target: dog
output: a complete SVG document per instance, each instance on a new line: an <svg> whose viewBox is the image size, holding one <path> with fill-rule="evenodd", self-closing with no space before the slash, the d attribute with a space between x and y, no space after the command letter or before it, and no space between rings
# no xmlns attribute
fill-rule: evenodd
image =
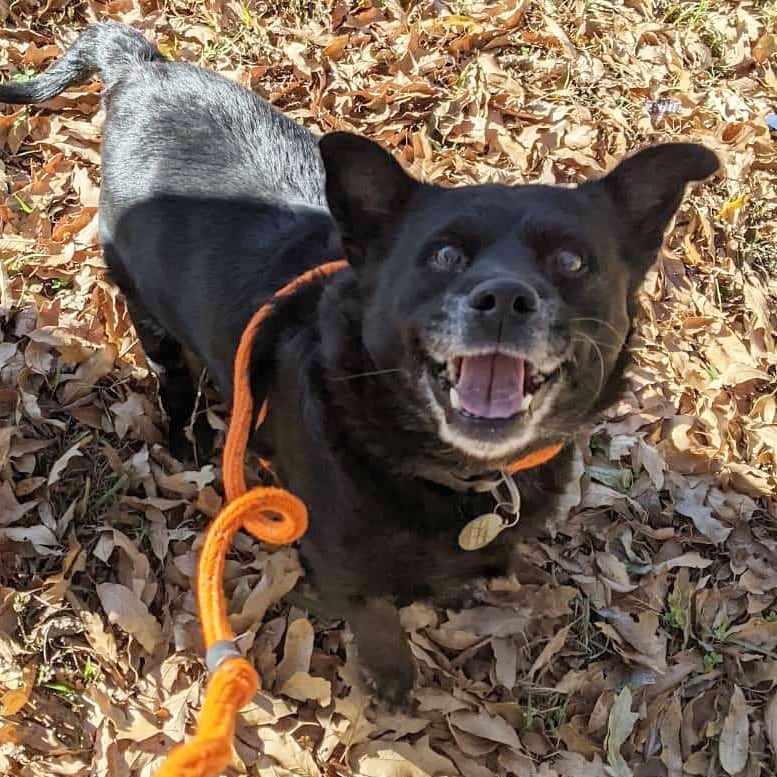
<svg viewBox="0 0 777 777"><path fill-rule="evenodd" d="M269 415L253 445L271 458L280 481L307 504L312 519L300 552L326 607L349 621L360 659L380 698L391 705L408 705L417 674L399 619L398 606L418 599L457 600L479 580L508 573L517 532L551 513L570 480L572 438L616 400L623 386L637 290L654 261L688 184L709 178L719 167L715 154L701 145L680 143L653 146L624 159L609 174L574 187L482 185L447 188L416 181L377 143L339 131L318 138L246 89L197 66L167 61L141 34L116 22L89 25L58 61L36 79L0 86L0 102L40 103L97 74L105 84L99 236L110 275L123 294L146 355L157 367L173 443L180 443L196 394L186 354L198 356L224 396L230 397L236 344L249 318L275 291L307 269L345 256L349 267L306 287L280 304L254 344L251 363L251 391L269 402ZM461 531L481 516L493 516L504 485L514 514L521 499L519 524L462 548ZM552 459L495 483L512 462L551 445L562 449Z"/></svg>

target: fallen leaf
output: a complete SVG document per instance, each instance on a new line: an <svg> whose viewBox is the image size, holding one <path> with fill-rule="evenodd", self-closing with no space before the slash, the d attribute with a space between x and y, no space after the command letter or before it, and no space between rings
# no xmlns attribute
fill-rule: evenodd
<svg viewBox="0 0 777 777"><path fill-rule="evenodd" d="M518 654L517 647L513 639L505 638L492 639L492 647L496 661L495 670L496 680L504 687L510 691L515 685L517 674L517 664Z"/></svg>
<svg viewBox="0 0 777 777"><path fill-rule="evenodd" d="M306 701L313 700L323 707L327 707L331 703L332 695L330 682L323 678L311 676L307 671L297 671L280 686L280 692L298 701Z"/></svg>
<svg viewBox="0 0 777 777"><path fill-rule="evenodd" d="M21 711L27 704L34 688L38 670L37 665L29 665L23 669L20 687L16 689L7 691L0 696L0 714L7 716L15 715Z"/></svg>
<svg viewBox="0 0 777 777"><path fill-rule="evenodd" d="M719 211L718 216L721 219L727 219L734 213L746 205L750 201L750 196L747 192L727 200Z"/></svg>
<svg viewBox="0 0 777 777"><path fill-rule="evenodd" d="M116 349L111 345L107 345L98 349L84 362L79 365L72 377L69 378L63 387L61 395L61 401L66 404L73 402L78 399L85 397L93 390L96 383L112 371L117 355Z"/></svg>
<svg viewBox="0 0 777 777"><path fill-rule="evenodd" d="M315 636L313 626L306 618L298 618L289 625L286 633L283 658L277 668L277 683L282 686L295 674L299 672L307 672L310 666Z"/></svg>
<svg viewBox="0 0 777 777"><path fill-rule="evenodd" d="M157 442L161 441L161 436L149 417L147 413L143 398L139 393L131 393L125 401L112 404L109 408L114 415L116 431L119 437L124 438L129 432L134 437L149 442Z"/></svg>
<svg viewBox="0 0 777 777"><path fill-rule="evenodd" d="M48 478L48 485L51 486L57 483L69 464L74 458L82 456L81 448L85 446L91 440L91 435L80 440L72 446L56 460L51 469Z"/></svg>
<svg viewBox="0 0 777 777"><path fill-rule="evenodd" d="M118 648L113 634L106 630L103 625L102 618L95 613L85 610L80 613L80 617L84 624L84 633L91 647L103 658L113 663L117 663L119 658Z"/></svg>
<svg viewBox="0 0 777 777"><path fill-rule="evenodd" d="M668 773L667 777L683 777L683 761L680 737L682 722L682 713L679 699L674 695L670 704L666 707L660 727L661 747L660 759L666 767Z"/></svg>
<svg viewBox="0 0 777 777"><path fill-rule="evenodd" d="M102 606L111 623L116 624L124 631L136 638L147 653L152 653L161 640L162 634L159 624L136 594L124 586L114 583L103 583L96 586L96 590Z"/></svg>
<svg viewBox="0 0 777 777"><path fill-rule="evenodd" d="M606 747L607 751L607 761L616 777L632 777L633 773L621 754L621 748L628 738L636 722L639 718L639 714L631 712L632 700L632 695L628 686L624 686L620 693L616 696L608 718Z"/></svg>
<svg viewBox="0 0 777 777"><path fill-rule="evenodd" d="M766 706L765 713L766 734L773 752L777 753L777 691L774 691Z"/></svg>
<svg viewBox="0 0 777 777"><path fill-rule="evenodd" d="M552 659L562 648L565 644L572 624L559 629L545 646L542 651L529 670L528 676L533 680L539 671L549 664Z"/></svg>
<svg viewBox="0 0 777 777"><path fill-rule="evenodd" d="M747 763L749 748L749 725L746 702L744 694L739 686L735 685L731 698L728 711L724 719L719 742L718 753L721 765L725 772L730 775L736 775L744 769Z"/></svg>
<svg viewBox="0 0 777 777"><path fill-rule="evenodd" d="M777 35L767 33L761 36L755 44L752 49L753 58L760 63L764 63L777 52Z"/></svg>
<svg viewBox="0 0 777 777"><path fill-rule="evenodd" d="M59 547L59 542L54 534L47 526L41 525L27 527L13 527L0 529L0 539L4 539L17 542L30 542L37 553L43 556L51 555Z"/></svg>
<svg viewBox="0 0 777 777"><path fill-rule="evenodd" d="M457 771L453 763L430 748L428 737L424 736L414 744L403 742L387 742L375 741L354 749L352 761L358 766L358 773L368 777L445 777L456 775Z"/></svg>
<svg viewBox="0 0 777 777"><path fill-rule="evenodd" d="M506 745L515 749L521 749L520 740L515 730L502 718L498 716L491 716L484 713L462 711L453 713L449 718L450 724L463 731L477 737Z"/></svg>
<svg viewBox="0 0 777 777"><path fill-rule="evenodd" d="M6 526L19 520L28 512L35 507L37 503L33 501L21 504L17 500L10 482L6 481L0 484L0 526Z"/></svg>
<svg viewBox="0 0 777 777"><path fill-rule="evenodd" d="M659 619L657 614L651 611L642 611L636 619L629 614L615 608L605 608L599 612L614 628L618 635L639 652L633 658L642 661L648 666L657 671L662 672L666 670L666 636L659 632Z"/></svg>
<svg viewBox="0 0 777 777"><path fill-rule="evenodd" d="M733 530L713 517L711 508L691 499L682 499L674 503L674 508L680 514L691 519L698 530L716 544L723 544Z"/></svg>

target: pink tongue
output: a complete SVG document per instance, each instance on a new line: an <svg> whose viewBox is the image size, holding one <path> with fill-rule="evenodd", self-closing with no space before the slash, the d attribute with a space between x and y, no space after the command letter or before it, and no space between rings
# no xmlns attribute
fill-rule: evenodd
<svg viewBox="0 0 777 777"><path fill-rule="evenodd" d="M460 375L456 388L462 410L474 416L493 419L508 418L520 412L523 403L524 369L524 360L500 354L492 354L484 356L462 357Z"/></svg>

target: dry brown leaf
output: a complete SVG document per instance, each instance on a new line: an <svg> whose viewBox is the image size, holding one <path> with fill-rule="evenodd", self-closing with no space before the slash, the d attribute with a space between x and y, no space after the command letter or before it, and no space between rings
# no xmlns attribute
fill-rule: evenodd
<svg viewBox="0 0 777 777"><path fill-rule="evenodd" d="M296 553L292 550L284 549L276 552L267 559L267 563L262 578L246 599L240 613L230 616L230 622L235 631L240 632L261 622L268 608L273 604L279 601L294 588L302 573Z"/></svg>
<svg viewBox="0 0 777 777"><path fill-rule="evenodd" d="M50 555L54 553L59 545L59 541L50 529L44 525L26 527L12 527L0 529L0 539L3 539L16 542L27 542L31 543L37 553L42 556Z"/></svg>
<svg viewBox="0 0 777 777"><path fill-rule="evenodd" d="M578 753L588 758L592 756L596 756L601 753L601 748L589 737L582 721L579 722L574 720L562 724L558 730L559 736L566 746L571 752Z"/></svg>
<svg viewBox="0 0 777 777"><path fill-rule="evenodd" d="M534 662L529 670L528 676L533 680L538 673L548 665L556 654L562 649L565 644L572 625L570 624L557 631L544 647L540 654Z"/></svg>
<svg viewBox="0 0 777 777"><path fill-rule="evenodd" d="M691 519L698 530L705 536L717 544L723 543L731 533L732 529L713 517L712 510L709 506L700 503L691 498L685 498L675 502L674 508L677 512Z"/></svg>
<svg viewBox="0 0 777 777"><path fill-rule="evenodd" d="M311 676L307 671L297 671L280 686L280 692L298 701L306 701L313 700L323 707L329 706L332 698L331 684L327 679Z"/></svg>
<svg viewBox="0 0 777 777"><path fill-rule="evenodd" d="M315 761L313 754L308 750L302 747L290 734L267 727L262 729L258 732L267 754L273 758L283 767L296 774L304 774L308 777L322 777L321 771Z"/></svg>
<svg viewBox="0 0 777 777"><path fill-rule="evenodd" d="M735 685L731 698L728 711L724 720L720 736L718 752L721 765L725 772L730 775L736 775L746 767L749 749L749 725L746 702L744 694L739 686Z"/></svg>
<svg viewBox="0 0 777 777"><path fill-rule="evenodd" d="M386 742L376 741L354 749L352 760L358 767L358 773L368 777L442 777L455 776L458 772L450 760L432 750L429 744L429 738L425 736L413 744L402 742Z"/></svg>
<svg viewBox="0 0 777 777"><path fill-rule="evenodd" d="M630 615L614 608L601 610L601 614L613 625L615 631L638 652L633 657L660 672L666 671L666 636L659 632L659 618L655 612L647 611L640 612L636 619Z"/></svg>
<svg viewBox="0 0 777 777"><path fill-rule="evenodd" d="M17 500L10 482L6 481L0 484L0 526L6 526L19 520L28 512L35 508L36 502L28 502L21 505Z"/></svg>
<svg viewBox="0 0 777 777"><path fill-rule="evenodd" d="M628 738L639 716L631 711L632 701L632 694L628 686L625 686L616 697L609 714L607 728L607 761L616 777L632 777L633 772L626 763L621 753L621 748Z"/></svg>
<svg viewBox="0 0 777 777"><path fill-rule="evenodd" d="M0 696L0 714L7 716L15 715L21 711L27 705L35 685L38 669L36 665L29 665L23 670L19 688L7 691Z"/></svg>
<svg viewBox="0 0 777 777"><path fill-rule="evenodd" d="M114 734L107 720L100 726L96 739L96 747L92 763L93 771L99 775L110 775L110 777L130 777L131 772L126 760L120 750Z"/></svg>
<svg viewBox="0 0 777 777"><path fill-rule="evenodd" d="M80 449L87 444L91 439L90 435L80 440L59 457L52 466L47 481L49 486L56 484L66 469L70 461L75 458L83 455Z"/></svg>
<svg viewBox="0 0 777 777"><path fill-rule="evenodd" d="M516 682L518 653L516 644L513 639L503 638L492 639L492 647L495 658L495 674L497 682L509 690L513 688Z"/></svg>
<svg viewBox="0 0 777 777"><path fill-rule="evenodd" d="M110 410L114 414L116 431L121 439L130 433L136 438L149 442L157 442L161 440L161 436L151 420L147 414L147 406L142 396L136 393L131 393L124 402L116 403L110 406Z"/></svg>
<svg viewBox="0 0 777 777"><path fill-rule="evenodd" d="M760 63L764 63L777 52L777 35L768 33L761 36L755 44L752 49L753 58Z"/></svg>
<svg viewBox="0 0 777 777"><path fill-rule="evenodd" d="M117 354L116 349L111 345L107 345L98 349L84 362L79 365L72 377L68 379L62 390L61 399L64 404L68 404L89 394L99 380L108 375L113 369Z"/></svg>
<svg viewBox="0 0 777 777"><path fill-rule="evenodd" d="M115 638L110 632L105 629L101 618L95 613L87 611L81 611L80 616L84 624L84 632L90 645L101 658L113 663L117 663L119 656L118 649Z"/></svg>
<svg viewBox="0 0 777 777"><path fill-rule="evenodd" d="M520 740L515 730L501 716L491 716L484 713L476 713L464 711L452 713L449 719L451 725L467 733L479 738L502 744L517 750L521 749Z"/></svg>
<svg viewBox="0 0 777 777"><path fill-rule="evenodd" d="M314 628L306 618L298 618L289 625L286 633L283 657L277 668L276 680L279 686L285 685L291 677L298 673L307 673L309 669L314 646Z"/></svg>
<svg viewBox="0 0 777 777"><path fill-rule="evenodd" d="M679 699L675 696L665 710L660 728L661 744L661 752L660 759L667 768L667 777L683 777L683 760L680 739L682 720L682 714Z"/></svg>
<svg viewBox="0 0 777 777"><path fill-rule="evenodd" d="M116 624L124 631L137 639L146 652L152 653L161 640L162 634L159 624L136 594L124 586L114 583L102 583L97 586L96 590L102 606L111 623Z"/></svg>
<svg viewBox="0 0 777 777"><path fill-rule="evenodd" d="M159 485L163 488L186 497L191 497L195 496L208 485L214 481L216 477L213 465L207 465L196 471L185 471L168 475L161 473L156 474L156 479Z"/></svg>
<svg viewBox="0 0 777 777"><path fill-rule="evenodd" d="M766 734L773 752L777 753L777 692L773 692L766 706L765 713L765 718Z"/></svg>

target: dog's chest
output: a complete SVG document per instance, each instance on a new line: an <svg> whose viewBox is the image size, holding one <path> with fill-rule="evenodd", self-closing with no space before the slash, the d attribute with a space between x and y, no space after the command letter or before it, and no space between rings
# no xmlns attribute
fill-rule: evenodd
<svg viewBox="0 0 777 777"><path fill-rule="evenodd" d="M347 500L347 509L331 505L329 512L315 510L311 512L311 528L302 548L304 556L308 547L316 557L325 557L330 567L346 568L364 591L374 595L389 595L408 600L447 594L465 586L477 578L505 574L509 550L499 537L476 551L463 550L459 542L461 531L478 516L494 509L494 499L489 495L440 494L438 490L408 483L390 485L384 482L381 488L366 486Z"/></svg>

